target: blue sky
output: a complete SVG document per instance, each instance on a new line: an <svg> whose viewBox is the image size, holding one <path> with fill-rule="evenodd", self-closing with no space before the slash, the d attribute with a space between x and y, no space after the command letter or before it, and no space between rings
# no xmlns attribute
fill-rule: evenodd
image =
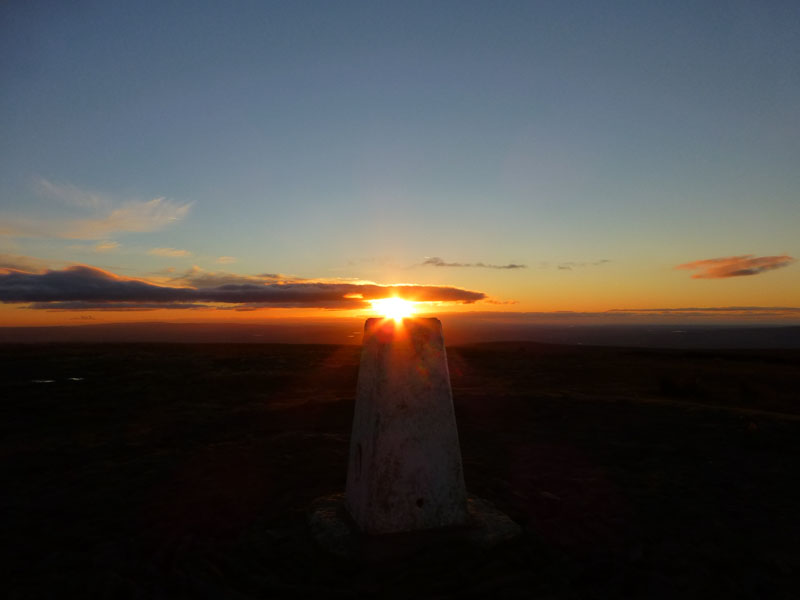
<svg viewBox="0 0 800 600"><path fill-rule="evenodd" d="M54 268L87 263L129 277L155 277L192 268L243 274L282 273L311 278L349 278L462 286L534 310L606 308L639 305L800 305L796 266L723 281L697 282L675 265L720 257L799 256L800 204L800 5L794 2L228 2L7 2L0 7L0 131L0 222L0 252ZM421 267L427 256L458 264L525 264L526 270ZM153 253L158 247L184 251L184 256Z"/></svg>

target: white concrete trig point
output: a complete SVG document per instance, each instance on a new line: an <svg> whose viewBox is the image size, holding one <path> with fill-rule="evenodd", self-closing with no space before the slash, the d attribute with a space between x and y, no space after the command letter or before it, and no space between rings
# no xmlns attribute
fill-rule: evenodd
<svg viewBox="0 0 800 600"><path fill-rule="evenodd" d="M358 381L344 505L361 532L376 534L413 531L465 525L468 519L467 502L458 437L441 323L436 318L410 318L399 321L374 318L366 320Z"/></svg>
<svg viewBox="0 0 800 600"><path fill-rule="evenodd" d="M309 522L311 534L320 546L341 558L370 562L412 555L417 548L457 541L468 547L490 548L521 535L519 526L488 502L466 494L459 443L441 323L436 318L411 318L400 321L373 318L366 320L350 446L346 491L317 499L311 507Z"/></svg>

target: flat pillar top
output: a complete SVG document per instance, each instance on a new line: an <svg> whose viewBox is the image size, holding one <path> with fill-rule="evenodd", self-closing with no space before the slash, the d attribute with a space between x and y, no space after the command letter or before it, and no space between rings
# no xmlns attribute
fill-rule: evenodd
<svg viewBox="0 0 800 600"><path fill-rule="evenodd" d="M374 317L366 319L365 328L369 329L379 325L384 325L388 324L400 326L418 326L441 327L441 323L439 319L434 317L405 317L399 320L400 321L387 317Z"/></svg>
<svg viewBox="0 0 800 600"><path fill-rule="evenodd" d="M368 318L365 323L364 335L365 339L375 336L382 342L388 342L407 336L414 338L421 337L425 338L435 336L442 338L442 326L440 320L435 318L408 317L398 321L391 318Z"/></svg>

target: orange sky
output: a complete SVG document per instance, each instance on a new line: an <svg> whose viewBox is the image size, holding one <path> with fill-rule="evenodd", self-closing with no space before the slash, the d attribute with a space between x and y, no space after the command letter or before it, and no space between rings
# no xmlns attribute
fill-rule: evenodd
<svg viewBox="0 0 800 600"><path fill-rule="evenodd" d="M220 4L169 3L133 12L113 1L83 11L66 2L45 8L9 2L0 25L5 77L0 112L0 326L156 321L241 322L275 319L345 317L359 289L374 299L386 285L408 284L431 302L430 315L451 312L542 313L567 311L607 316L669 308L672 320L703 312L709 318L785 323L800 306L800 230L797 111L798 3L728 5L718 11L698 11L692 4L638 3L609 9L596 3L470 3L322 5L311 11L301 3L257 3L242 12Z"/></svg>

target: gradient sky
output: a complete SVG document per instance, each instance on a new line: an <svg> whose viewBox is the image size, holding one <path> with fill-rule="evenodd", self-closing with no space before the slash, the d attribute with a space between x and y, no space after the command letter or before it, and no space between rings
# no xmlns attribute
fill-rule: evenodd
<svg viewBox="0 0 800 600"><path fill-rule="evenodd" d="M225 283L275 284L406 283L481 292L485 299L458 305L461 310L536 312L703 307L800 307L800 55L800 2L113 2L6 2L0 5L0 269L0 321L2 325L65 322L72 319L190 318L187 311L112 312L47 310L46 304L90 296L59 291L31 309L33 295L13 295L9 276L24 272L32 289L51 281L36 278L80 264L164 286L197 288ZM191 318L233 318L238 311L194 308ZM283 314L276 308L247 311L247 317ZM66 271L64 285L92 285ZM114 300L98 292L96 306ZM310 300L305 306L317 310L325 304ZM128 309L143 300L125 297Z"/></svg>

